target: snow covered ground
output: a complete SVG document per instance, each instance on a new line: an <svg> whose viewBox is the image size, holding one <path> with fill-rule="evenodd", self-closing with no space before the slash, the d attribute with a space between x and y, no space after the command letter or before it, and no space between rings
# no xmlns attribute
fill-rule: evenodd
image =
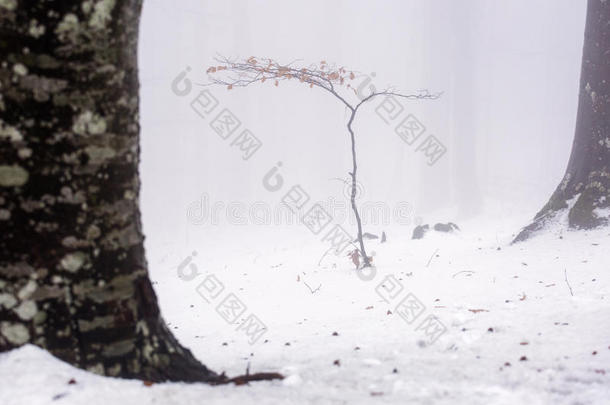
<svg viewBox="0 0 610 405"><path fill-rule="evenodd" d="M251 226L203 229L197 243L148 247L149 264L164 316L174 334L211 368L231 375L244 374L249 364L250 372L279 371L287 377L282 381L253 383L248 386L211 386L170 383L146 386L141 382L100 377L78 370L31 346L0 355L0 404L142 404L259 403L268 404L325 403L502 404L610 404L610 231L566 232L558 228L527 243L509 246L511 236L527 218L497 213L459 224L462 232L454 234L429 233L424 240L410 240L411 227L389 228L387 244L370 241L367 249L375 251L376 274L369 282L360 279L347 258L327 255L318 263L328 246L302 226L276 227ZM252 346L244 330L227 323L215 308L232 292L247 307L237 322L253 314L268 327L266 333ZM420 324L433 314L447 330L431 345ZM208 304L196 290L204 280L220 282L225 288ZM403 311L396 305L409 293L425 306L422 311ZM177 277L180 263L184 275L194 265L200 274L190 281ZM194 249L197 253L188 264L185 260ZM418 312L417 320L406 322Z"/></svg>

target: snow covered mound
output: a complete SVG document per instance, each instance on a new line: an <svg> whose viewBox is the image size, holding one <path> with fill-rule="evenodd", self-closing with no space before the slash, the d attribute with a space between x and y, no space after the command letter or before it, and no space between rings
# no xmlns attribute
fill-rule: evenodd
<svg viewBox="0 0 610 405"><path fill-rule="evenodd" d="M86 373L63 363L33 345L0 355L0 404L167 404L263 403L267 404L334 403L501 404L609 404L610 398L610 238L607 229L590 232L549 232L523 244L507 245L519 221L508 223L496 222L460 223L460 234L429 233L424 240L410 240L410 230L388 230L388 242L369 241L367 247L375 253L376 274L357 274L347 256L324 255L326 247L304 230L282 229L262 232L258 227L218 230L186 246L148 247L151 273L168 326L207 366L230 375L243 374L249 365L251 372L278 371L287 376L284 380L240 386L211 387L201 384L156 384L148 386L139 381L106 378ZM231 324L221 304L232 293L245 308ZM267 329L251 334L241 325L253 314ZM201 284L213 278L224 287L213 299ZM192 264L196 270L193 277L178 278L178 269Z"/></svg>

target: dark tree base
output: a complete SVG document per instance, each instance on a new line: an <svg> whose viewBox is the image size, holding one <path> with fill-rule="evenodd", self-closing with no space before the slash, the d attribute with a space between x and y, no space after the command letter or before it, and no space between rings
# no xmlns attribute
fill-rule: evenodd
<svg viewBox="0 0 610 405"><path fill-rule="evenodd" d="M610 209L610 177L606 171L592 173L588 178L585 187L581 181L569 191L566 179L561 183L549 201L535 217L532 223L522 229L511 243L515 243L524 241L535 235L538 231L542 230L564 210L568 209L568 229L592 229L610 225L610 221L608 217L599 216L595 214L596 209ZM567 203L575 198L577 199L571 205Z"/></svg>
<svg viewBox="0 0 610 405"><path fill-rule="evenodd" d="M610 2L595 0L589 0L587 8L577 116L574 140L570 157L564 178L548 202L536 216L533 223L524 228L512 243L523 241L542 229L563 210L568 209L568 227L572 229L590 229L609 225L608 215L602 216L597 209L603 210L610 207L610 83L608 79L610 75Z"/></svg>
<svg viewBox="0 0 610 405"><path fill-rule="evenodd" d="M201 363L192 355L191 351L181 346L176 340L163 323L162 319L158 317L156 337L161 343L157 349L157 352L152 354L149 358L142 358L142 352L139 352L140 358L136 355L131 358L126 360L127 365L130 361L134 364L140 364L139 371L135 372L128 369L118 377L140 379L155 382L163 382L167 381L182 382L215 382L219 380L220 376Z"/></svg>

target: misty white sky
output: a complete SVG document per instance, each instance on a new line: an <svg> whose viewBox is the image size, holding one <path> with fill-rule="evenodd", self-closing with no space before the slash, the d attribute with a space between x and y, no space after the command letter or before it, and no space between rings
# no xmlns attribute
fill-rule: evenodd
<svg viewBox="0 0 610 405"><path fill-rule="evenodd" d="M379 99L362 111L355 125L360 163L359 172L367 201L407 201L422 218L437 209L449 209L453 220L481 212L488 204L525 211L531 216L545 203L565 171L574 131L586 4L585 0L359 1L191 1L146 0L142 16L139 54L141 91L143 209L146 234L165 240L186 232L186 207L205 192L214 201L279 202L281 196L263 189L261 179L279 161L283 162L282 174L288 184L301 184L316 201L333 196L341 198L343 185L331 178L344 177L351 166L345 109L329 95L297 84L259 85L231 91L218 87L209 88L222 107L230 109L263 143L262 147L248 162L208 126L213 117L201 118L188 105L202 88L196 86L187 96L179 97L170 90L173 79L188 66L193 84L207 82L205 71L216 54L234 57L264 56L287 62L299 59L305 64L327 60L368 75L375 72L374 84L379 88L390 86L407 93L423 89L445 93L436 101L401 101L406 113L414 114L426 127L425 136L432 134L446 146L447 152L431 167L423 154L404 142L374 113Z"/></svg>

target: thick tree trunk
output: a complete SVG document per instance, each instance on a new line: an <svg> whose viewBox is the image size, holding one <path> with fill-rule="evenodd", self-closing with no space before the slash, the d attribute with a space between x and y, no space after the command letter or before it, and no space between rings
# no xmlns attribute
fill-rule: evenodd
<svg viewBox="0 0 610 405"><path fill-rule="evenodd" d="M579 94L579 102L574 142L567 169L563 179L548 202L536 216L533 223L523 229L513 242L525 240L533 233L541 229L560 212L568 208L569 227L577 229L590 229L609 224L608 211L610 207L610 2L599 0L589 0L587 12Z"/></svg>
<svg viewBox="0 0 610 405"><path fill-rule="evenodd" d="M0 352L28 343L36 344L72 364L99 374L151 380L217 381L217 376L198 361L176 341L163 322L147 272L138 202L140 185L138 174L139 148L137 54L138 26L141 0L52 1L0 0Z"/></svg>

